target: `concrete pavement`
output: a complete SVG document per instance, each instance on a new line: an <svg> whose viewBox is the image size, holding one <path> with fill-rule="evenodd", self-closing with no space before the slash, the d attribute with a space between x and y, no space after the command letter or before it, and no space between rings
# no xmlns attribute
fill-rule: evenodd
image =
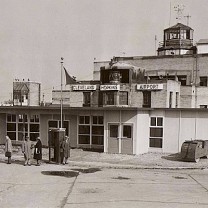
<svg viewBox="0 0 208 208"><path fill-rule="evenodd" d="M35 160L32 166L24 166L24 159L21 151L14 151L11 165L6 164L6 159L2 151L0 154L0 207L5 208L28 208L32 207L45 208L53 208L58 207L63 208L96 208L113 207L117 208L136 207L155 208L160 207L195 208L208 207L208 180L207 159L203 159L198 163L186 163L179 160L178 155L150 153L138 156L126 155L118 155L88 152L80 150L72 150L68 165L47 164L48 157L47 148L43 152L44 159L41 166L35 166Z"/></svg>
<svg viewBox="0 0 208 208"><path fill-rule="evenodd" d="M189 170L185 169L181 170L150 170L142 169L138 170L134 169L97 169L91 172L86 171L82 166L78 167L67 165L42 164L41 166L24 166L18 163L8 164L1 162L0 165L1 174L0 181L0 204L1 208L54 208L58 207L63 208L101 208L108 207L112 208L141 207L155 208L163 207L168 208L172 207L183 208L201 208L208 207L208 170ZM61 172L60 173L74 172L79 173L68 177L63 175L59 176L47 175L44 171L47 173Z"/></svg>

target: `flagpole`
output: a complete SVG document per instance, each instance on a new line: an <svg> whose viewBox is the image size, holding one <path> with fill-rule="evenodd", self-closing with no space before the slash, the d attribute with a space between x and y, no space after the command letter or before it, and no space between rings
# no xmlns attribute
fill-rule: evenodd
<svg viewBox="0 0 208 208"><path fill-rule="evenodd" d="M60 128L64 127L63 126L63 99L62 95L63 87L63 82L62 77L63 65L64 61L63 63L64 58L62 56L61 58L61 98L60 102L61 108L61 124Z"/></svg>

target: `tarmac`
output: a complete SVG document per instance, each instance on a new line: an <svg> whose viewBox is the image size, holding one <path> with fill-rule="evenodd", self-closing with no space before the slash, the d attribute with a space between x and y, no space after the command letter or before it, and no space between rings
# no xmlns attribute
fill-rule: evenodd
<svg viewBox="0 0 208 208"><path fill-rule="evenodd" d="M89 167L98 168L102 168L125 169L208 169L208 159L203 158L202 157L198 163L192 162L183 162L180 156L180 153L173 154L169 153L147 153L139 155L132 155L114 154L93 152L89 151L85 151L81 149L71 149L70 153L70 157L68 160L68 164L66 165L73 166L91 168ZM20 147L17 146L13 147L12 159L12 163L24 164L24 158ZM49 158L48 154L49 152L47 148L43 148L43 156L42 165L47 165L49 162ZM0 145L0 162L6 161L7 158L4 155L4 145ZM32 160L32 164L35 164L35 161Z"/></svg>
<svg viewBox="0 0 208 208"><path fill-rule="evenodd" d="M35 167L36 161L32 159L32 163L30 167L24 166L24 157L20 147L13 147L12 160L12 165L7 165L7 159L4 154L4 144L0 148L0 167L1 171L0 186L0 204L2 208L44 208L48 207L71 208L82 208L113 207L111 208L138 207L158 208L160 207L197 208L208 207L208 201L207 197L208 187L208 176L207 171L208 163L208 159L201 159L198 163L181 161L180 154L149 153L138 155L128 155L101 153L86 151L79 149L72 149L70 158L67 165L49 163L48 149L44 148L42 164Z"/></svg>

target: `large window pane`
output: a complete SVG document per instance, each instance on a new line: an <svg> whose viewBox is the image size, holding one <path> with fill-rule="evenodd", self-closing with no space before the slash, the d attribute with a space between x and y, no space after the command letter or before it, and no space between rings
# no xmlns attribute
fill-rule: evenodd
<svg viewBox="0 0 208 208"><path fill-rule="evenodd" d="M16 131L16 123L7 123L7 131Z"/></svg>
<svg viewBox="0 0 208 208"><path fill-rule="evenodd" d="M39 124L30 124L30 132L39 132Z"/></svg>
<svg viewBox="0 0 208 208"><path fill-rule="evenodd" d="M93 116L93 124L103 124L103 116Z"/></svg>
<svg viewBox="0 0 208 208"><path fill-rule="evenodd" d="M143 107L147 107L150 108L151 106L151 91L143 91Z"/></svg>
<svg viewBox="0 0 208 208"><path fill-rule="evenodd" d="M163 118L159 117L157 119L157 126L163 126Z"/></svg>
<svg viewBox="0 0 208 208"><path fill-rule="evenodd" d="M80 116L79 119L79 124L84 124L84 116Z"/></svg>
<svg viewBox="0 0 208 208"><path fill-rule="evenodd" d="M30 133L30 140L32 141L36 141L37 137L39 137L39 133Z"/></svg>
<svg viewBox="0 0 208 208"><path fill-rule="evenodd" d="M118 125L110 125L110 137L112 137L117 138L118 136Z"/></svg>
<svg viewBox="0 0 208 208"><path fill-rule="evenodd" d="M90 126L82 125L80 125L79 128L79 134L90 134Z"/></svg>
<svg viewBox="0 0 208 208"><path fill-rule="evenodd" d="M16 122L16 114L7 114L7 122Z"/></svg>
<svg viewBox="0 0 208 208"><path fill-rule="evenodd" d="M151 124L149 125L153 126L156 126L156 117L151 117Z"/></svg>
<svg viewBox="0 0 208 208"><path fill-rule="evenodd" d="M163 128L157 128L151 127L150 130L150 137L163 137Z"/></svg>
<svg viewBox="0 0 208 208"><path fill-rule="evenodd" d="M53 120L55 121L52 120L48 122L49 126L50 129L50 127L54 128L58 128L58 121Z"/></svg>
<svg viewBox="0 0 208 208"><path fill-rule="evenodd" d="M85 116L85 124L90 124L90 117L89 116Z"/></svg>
<svg viewBox="0 0 208 208"><path fill-rule="evenodd" d="M104 126L92 126L92 134L95 135L104 135Z"/></svg>
<svg viewBox="0 0 208 208"><path fill-rule="evenodd" d="M92 144L97 145L103 145L104 137L102 136L92 136Z"/></svg>
<svg viewBox="0 0 208 208"><path fill-rule="evenodd" d="M132 138L132 126L128 125L124 125L123 128L123 137Z"/></svg>
<svg viewBox="0 0 208 208"><path fill-rule="evenodd" d="M88 107L90 107L91 101L91 93L89 92L83 92L83 106Z"/></svg>
<svg viewBox="0 0 208 208"><path fill-rule="evenodd" d="M150 147L161 148L162 148L162 139L160 138L150 138Z"/></svg>
<svg viewBox="0 0 208 208"><path fill-rule="evenodd" d="M18 131L28 131L28 124L26 123L27 124L19 123L18 124Z"/></svg>
<svg viewBox="0 0 208 208"><path fill-rule="evenodd" d="M16 132L7 132L7 134L11 140L16 140Z"/></svg>
<svg viewBox="0 0 208 208"><path fill-rule="evenodd" d="M115 93L113 92L106 92L105 95L105 104L108 105L115 105L115 103L114 99Z"/></svg>
<svg viewBox="0 0 208 208"><path fill-rule="evenodd" d="M90 136L88 135L79 135L79 144L90 144Z"/></svg>

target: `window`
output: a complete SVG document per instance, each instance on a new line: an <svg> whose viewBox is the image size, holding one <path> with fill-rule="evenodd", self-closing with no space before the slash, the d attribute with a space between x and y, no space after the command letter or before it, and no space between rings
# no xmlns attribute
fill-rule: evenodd
<svg viewBox="0 0 208 208"><path fill-rule="evenodd" d="M98 145L102 145L103 147L104 141L104 123L103 116L91 116L93 117L87 116L80 116L79 119L79 125L78 132L79 144Z"/></svg>
<svg viewBox="0 0 208 208"><path fill-rule="evenodd" d="M30 127L30 139L31 141L35 141L36 139L40 134L39 135L40 130L39 127L40 129L39 119L39 115L31 115L30 118L30 125L29 123Z"/></svg>
<svg viewBox="0 0 208 208"><path fill-rule="evenodd" d="M36 139L39 135L40 128L39 119L39 115L32 115L30 116L26 114L7 114L7 135L12 139L10 140L15 140L22 141L25 136L29 136L31 141L35 141Z"/></svg>
<svg viewBox="0 0 208 208"><path fill-rule="evenodd" d="M92 119L93 123L92 121L92 144L97 145L103 145L104 143L104 125L103 116L93 116Z"/></svg>
<svg viewBox="0 0 208 208"><path fill-rule="evenodd" d="M151 107L151 91L143 91L143 107Z"/></svg>
<svg viewBox="0 0 208 208"><path fill-rule="evenodd" d="M115 105L115 92L105 92L105 100L104 101L105 105Z"/></svg>
<svg viewBox="0 0 208 208"><path fill-rule="evenodd" d="M90 116L80 116L79 119L79 123L82 124L90 124Z"/></svg>
<svg viewBox="0 0 208 208"><path fill-rule="evenodd" d="M7 114L7 122L16 122L16 115L14 114Z"/></svg>
<svg viewBox="0 0 208 208"><path fill-rule="evenodd" d="M103 106L103 102L104 94L102 91L99 91L98 98L98 104L99 106Z"/></svg>
<svg viewBox="0 0 208 208"><path fill-rule="evenodd" d="M21 141L22 141L25 136L28 136L28 116L25 114L19 114L18 117L18 140Z"/></svg>
<svg viewBox="0 0 208 208"><path fill-rule="evenodd" d="M79 119L78 135L79 140L79 144L90 144L90 116L80 116Z"/></svg>
<svg viewBox="0 0 208 208"><path fill-rule="evenodd" d="M173 95L173 92L170 92L169 97L169 108L172 108L172 101L173 97L172 99Z"/></svg>
<svg viewBox="0 0 208 208"><path fill-rule="evenodd" d="M178 77L178 81L182 83L181 84L182 86L186 86L186 84L187 76L179 76L181 75L177 76Z"/></svg>
<svg viewBox="0 0 208 208"><path fill-rule="evenodd" d="M12 140L16 140L16 115L14 114L7 114L7 134L10 138Z"/></svg>
<svg viewBox="0 0 208 208"><path fill-rule="evenodd" d="M207 105L200 105L200 108L207 108Z"/></svg>
<svg viewBox="0 0 208 208"><path fill-rule="evenodd" d="M161 117L151 117L150 122L150 134L149 143L149 147L158 148L162 148L163 134L163 118Z"/></svg>
<svg viewBox="0 0 208 208"><path fill-rule="evenodd" d="M112 125L111 123L110 127L109 131L110 129L110 137L114 138L118 138L118 125Z"/></svg>
<svg viewBox="0 0 208 208"><path fill-rule="evenodd" d="M176 92L176 103L175 107L178 108L179 95L179 92Z"/></svg>
<svg viewBox="0 0 208 208"><path fill-rule="evenodd" d="M119 104L122 105L128 105L128 92L119 92Z"/></svg>
<svg viewBox="0 0 208 208"><path fill-rule="evenodd" d="M207 86L207 77L200 77L200 86Z"/></svg>
<svg viewBox="0 0 208 208"><path fill-rule="evenodd" d="M83 92L83 106L86 107L90 107L91 103L91 92Z"/></svg>
<svg viewBox="0 0 208 208"><path fill-rule="evenodd" d="M123 128L123 137L130 138L132 138L132 126L130 125L124 125Z"/></svg>
<svg viewBox="0 0 208 208"><path fill-rule="evenodd" d="M51 128L60 128L61 126L61 121L59 120L52 120L48 121L48 127ZM65 135L69 135L69 121L68 120L64 120L63 122L63 126L62 127L66 129L65 133L67 134Z"/></svg>
<svg viewBox="0 0 208 208"><path fill-rule="evenodd" d="M30 120L30 122L39 122L39 115L31 115Z"/></svg>

